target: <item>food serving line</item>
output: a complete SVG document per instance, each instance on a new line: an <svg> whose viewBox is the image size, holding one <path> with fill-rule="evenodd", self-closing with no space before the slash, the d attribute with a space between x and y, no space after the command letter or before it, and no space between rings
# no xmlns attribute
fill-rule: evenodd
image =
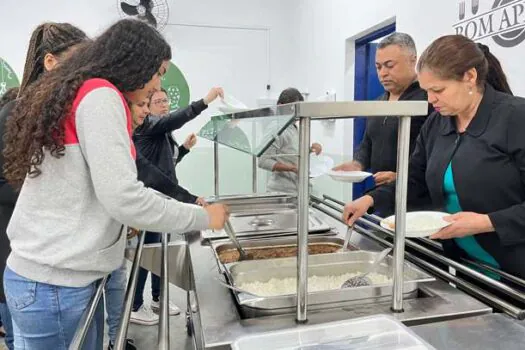
<svg viewBox="0 0 525 350"><path fill-rule="evenodd" d="M263 349L263 344L287 338L289 350L305 343L303 330L321 337L309 340L312 344L329 343L344 335L345 341L371 343L383 339L385 348L411 344L418 349L431 348L420 339L430 341L438 348L466 348L464 333L466 329L477 334L475 339L468 339L469 346L474 342L486 346L510 327L523 337L525 330L517 320L525 318L525 297L519 290L525 283L500 271L492 271L502 276L502 281L496 281L469 267L446 258L440 252L440 245L426 239L405 240L410 116L425 115L428 109L426 102L307 102L265 108L212 118L198 135L214 141L215 185L219 184L218 143L260 157L277 136L298 119L300 139L299 152L299 196L276 194L237 196L216 196L210 200L228 204L232 213L226 230L188 233L184 241L142 246L142 238L137 249L127 253L130 258L135 257L127 293L126 308L130 308L138 263L162 277L161 320L159 327L159 349L169 349L169 320L167 316L167 281L185 289L188 297L187 328L197 349ZM399 124L395 227L396 234L378 225L380 218L370 215L360 218L352 231L341 221L342 203L328 196L316 197L309 194L309 153L311 120L358 117L399 116ZM372 285L353 288L336 288L347 277L369 270L382 249L393 247L393 256L385 259L374 272L389 281L372 279ZM283 287L295 282L296 293L277 293L268 287L272 279ZM446 339L457 343L440 343L427 325L447 332ZM357 329L368 321L368 335L345 334L340 330ZM124 344L129 314L126 310L117 344ZM335 283L335 289L323 290L316 285L316 280ZM246 257L240 260L241 255L233 241L239 242ZM379 315L389 315L390 319L373 319ZM388 338L399 324L396 337ZM453 324L464 331L455 334ZM492 314L494 309L510 315ZM454 268L462 276L456 276L449 268ZM318 291L309 291L308 282ZM478 264L478 269L489 269ZM346 274L345 278L333 279Z"/></svg>

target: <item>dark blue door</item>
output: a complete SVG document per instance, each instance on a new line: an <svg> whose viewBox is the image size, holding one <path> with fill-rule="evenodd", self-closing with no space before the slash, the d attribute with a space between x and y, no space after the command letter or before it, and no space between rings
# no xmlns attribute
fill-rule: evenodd
<svg viewBox="0 0 525 350"><path fill-rule="evenodd" d="M355 71L354 98L356 101L363 100L374 100L384 93L383 87L379 81L375 66L375 57L377 48L377 44L371 42L395 31L395 23L376 32L366 37L356 41L355 58ZM354 138L353 142L354 150L358 148L363 138L366 127L366 118L354 118ZM353 199L361 197L365 191L373 187L374 183L373 178L369 178L365 182L353 184Z"/></svg>

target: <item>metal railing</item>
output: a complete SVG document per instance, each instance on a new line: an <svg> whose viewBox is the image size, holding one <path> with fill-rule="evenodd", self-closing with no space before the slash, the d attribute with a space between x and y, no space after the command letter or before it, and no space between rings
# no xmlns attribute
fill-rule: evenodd
<svg viewBox="0 0 525 350"><path fill-rule="evenodd" d="M105 276L99 283L97 288L91 300L83 314L79 323L79 326L76 331L69 347L70 350L75 350L82 349L86 336L91 325L96 312L106 284L109 276Z"/></svg>
<svg viewBox="0 0 525 350"><path fill-rule="evenodd" d="M140 231L138 235L138 243L133 260L129 279L127 285L122 313L114 347L117 350L125 350L127 343L127 336L129 323L133 306L134 297L137 284L144 245L145 231ZM158 350L167 350L170 348L169 329L170 329L169 320L169 244L170 235L166 233L162 235L161 248L161 281L160 304L158 336ZM81 350L88 331L92 324L94 316L101 300L105 285L110 277L106 276L100 282L95 293L92 298L82 317L71 344L68 350ZM168 199L172 199L158 192L158 195Z"/></svg>

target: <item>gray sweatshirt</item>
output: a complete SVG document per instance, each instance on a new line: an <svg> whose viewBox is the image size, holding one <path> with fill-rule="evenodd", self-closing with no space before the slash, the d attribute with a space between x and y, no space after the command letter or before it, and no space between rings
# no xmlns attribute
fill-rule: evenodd
<svg viewBox="0 0 525 350"><path fill-rule="evenodd" d="M267 191L274 192L297 193L298 185L298 175L293 172L287 172L273 171L273 168L277 162L294 165L298 165L299 136L298 129L295 125L291 125L280 134L260 158L258 163L259 167L268 171L272 172L268 180L267 187Z"/></svg>
<svg viewBox="0 0 525 350"><path fill-rule="evenodd" d="M111 83L102 79L90 79L80 88L65 124L65 154L60 160L47 153L41 166L42 174L35 178L26 178L20 193L17 204L7 230L11 243L12 251L7 263L12 270L25 277L39 282L62 286L77 287L85 286L115 270L121 265L126 241L126 232L119 230L122 224L151 231L179 233L207 228L209 219L205 210L197 206L161 198L138 181L134 157L135 151L131 138L131 116L124 97Z"/></svg>

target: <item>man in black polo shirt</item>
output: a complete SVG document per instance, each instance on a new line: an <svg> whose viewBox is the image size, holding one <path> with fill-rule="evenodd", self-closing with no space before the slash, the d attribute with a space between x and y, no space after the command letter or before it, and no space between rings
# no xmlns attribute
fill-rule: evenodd
<svg viewBox="0 0 525 350"><path fill-rule="evenodd" d="M406 33L394 33L381 41L378 45L376 56L376 67L379 79L386 91L379 99L387 101L427 100L427 93L421 89L418 82L415 68L417 60L417 54L414 40ZM340 171L363 171L367 170L373 173L376 186L382 185L395 181L396 173L398 122L398 117L386 117L384 118L368 118L364 139L354 154L354 160L341 164L333 169ZM420 129L426 119L426 117L412 117L410 136L410 152L411 154ZM428 115L433 111L430 104Z"/></svg>

